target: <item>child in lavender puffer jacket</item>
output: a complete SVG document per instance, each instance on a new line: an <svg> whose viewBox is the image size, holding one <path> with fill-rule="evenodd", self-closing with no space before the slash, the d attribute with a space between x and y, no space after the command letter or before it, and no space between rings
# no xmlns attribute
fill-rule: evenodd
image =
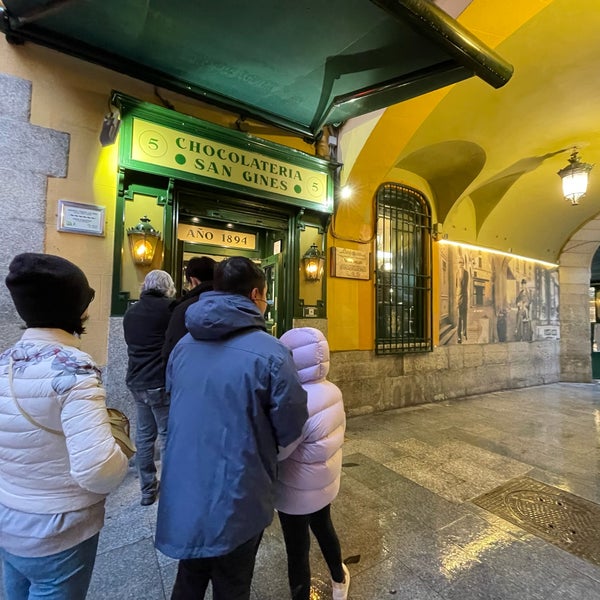
<svg viewBox="0 0 600 600"><path fill-rule="evenodd" d="M311 575L309 559L310 529L316 537L331 574L334 600L347 600L350 575L342 561L340 544L330 517L330 505L339 492L342 461L342 448L346 422L342 396L338 387L325 379L329 370L329 348L325 336L317 329L306 327L289 330L279 340L292 350L294 360L302 385L306 392L309 417L298 440L280 452L280 463L275 506L278 512L285 540L288 563L288 578L293 600L309 600Z"/></svg>

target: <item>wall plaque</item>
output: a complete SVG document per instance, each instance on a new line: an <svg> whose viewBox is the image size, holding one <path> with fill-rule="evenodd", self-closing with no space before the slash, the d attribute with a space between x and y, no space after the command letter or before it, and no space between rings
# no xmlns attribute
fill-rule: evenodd
<svg viewBox="0 0 600 600"><path fill-rule="evenodd" d="M331 247L331 259L330 263L331 267L330 275L335 277L365 280L369 280L371 274L370 261L370 253L367 251L350 249L338 247Z"/></svg>
<svg viewBox="0 0 600 600"><path fill-rule="evenodd" d="M57 230L59 231L100 236L104 236L105 216L105 207L74 202L63 200L59 200L58 205L58 219Z"/></svg>

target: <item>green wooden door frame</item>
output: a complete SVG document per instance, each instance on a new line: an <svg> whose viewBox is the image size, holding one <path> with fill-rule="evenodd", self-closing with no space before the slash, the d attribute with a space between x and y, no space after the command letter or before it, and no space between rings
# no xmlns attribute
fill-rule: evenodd
<svg viewBox="0 0 600 600"><path fill-rule="evenodd" d="M128 201L133 201L134 195L138 194L156 198L156 203L164 207L163 223L158 227L163 232L164 266L170 265L172 261L173 227L173 206L172 195L174 183L172 179L159 178L145 173L134 173L120 168L115 211L115 220L112 287L111 300L111 316L118 316L124 314L128 306L130 295L129 291L121 289L122 275L122 253L129 251L125 229L125 206Z"/></svg>
<svg viewBox="0 0 600 600"><path fill-rule="evenodd" d="M124 222L126 202L132 201L135 194L157 197L157 202L165 207L162 228L164 235L164 256L162 268L173 274L177 286L181 289L181 266L184 251L231 256L236 255L246 255L251 258L264 258L273 254L272 249L263 246L252 252L235 249L184 243L177 239L180 205L178 201L180 182L171 178L164 178L128 170L121 170L115 213L115 241L113 259L113 280L111 310L111 316L123 315L128 307L130 292L121 288L122 273L121 268L122 252L128 252ZM270 221L266 211L258 212L261 208L254 199L234 198L228 197L228 205L246 207L248 211L254 210L266 226L264 231L281 231L283 235L281 251L283 255L280 274L281 295L279 300L280 326L282 332L292 327L293 318L302 317L302 305L299 300L300 232L307 226L318 226L322 234L326 232L329 220L329 215L289 206L279 206L268 202L269 207L282 215L286 215L287 226L282 229L283 219ZM232 214L221 202L219 206L219 218L211 215L215 220L224 220ZM185 193L204 195L206 190L185 184ZM208 214L211 203L219 200L219 194L210 191L210 198L205 204ZM325 278L322 283L323 287L323 305L318 316L325 316Z"/></svg>
<svg viewBox="0 0 600 600"><path fill-rule="evenodd" d="M111 315L124 314L129 301L129 291L122 290L121 253L126 250L125 205L136 193L154 196L164 207L162 229L164 233L164 251L163 268L179 277L182 248L178 240L178 227L181 214L180 193L187 191L193 196L206 197L206 204L215 203L212 212L204 214L206 218L225 221L232 215L232 222L267 230L287 230L282 268L285 310L284 327L291 327L293 317L298 313L299 232L306 223L319 223L325 232L333 209L335 164L288 147L234 131L114 92L112 102L121 109L122 123L120 133L119 159L120 169L115 218L115 237ZM168 153L155 157L134 152L134 128L136 119L164 134L162 150ZM181 139L187 140L188 146L216 153L222 160L217 166L223 169L224 179L217 179L200 170L196 171L189 165L196 155L190 148L183 149ZM280 183L262 188L239 179L231 179L225 176L236 160L246 165L249 160L256 166L255 175ZM272 255L272 251L261 249L261 258ZM276 217L269 222L269 213Z"/></svg>

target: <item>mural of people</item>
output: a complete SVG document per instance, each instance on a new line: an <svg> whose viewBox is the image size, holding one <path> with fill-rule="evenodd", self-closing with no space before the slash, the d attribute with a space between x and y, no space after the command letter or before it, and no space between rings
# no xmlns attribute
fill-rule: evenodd
<svg viewBox="0 0 600 600"><path fill-rule="evenodd" d="M532 299L531 294L527 286L527 280L522 278L519 292L518 292L516 299L517 313L515 333L515 341L532 341L532 332L530 308Z"/></svg>
<svg viewBox="0 0 600 600"><path fill-rule="evenodd" d="M440 253L440 286L439 345L526 342L560 338L558 272L556 267L519 257L448 245Z"/></svg>
<svg viewBox="0 0 600 600"><path fill-rule="evenodd" d="M456 275L456 292L458 316L457 323L457 342L461 344L463 339L467 340L467 319L468 309L469 275L468 271L465 268L465 263L464 258L461 257L458 262L458 269Z"/></svg>

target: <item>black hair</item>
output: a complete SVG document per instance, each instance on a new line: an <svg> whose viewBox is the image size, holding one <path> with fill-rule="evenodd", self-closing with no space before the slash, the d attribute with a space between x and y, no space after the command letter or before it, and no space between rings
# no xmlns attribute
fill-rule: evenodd
<svg viewBox="0 0 600 600"><path fill-rule="evenodd" d="M213 280L216 261L210 257L205 256L201 257L192 257L187 264L185 272L186 278L189 282L192 276L202 282Z"/></svg>
<svg viewBox="0 0 600 600"><path fill-rule="evenodd" d="M262 291L266 285L266 277L264 271L250 259L238 256L229 258L217 264L215 271L213 284L214 290L219 291L238 294L249 297L254 287Z"/></svg>

